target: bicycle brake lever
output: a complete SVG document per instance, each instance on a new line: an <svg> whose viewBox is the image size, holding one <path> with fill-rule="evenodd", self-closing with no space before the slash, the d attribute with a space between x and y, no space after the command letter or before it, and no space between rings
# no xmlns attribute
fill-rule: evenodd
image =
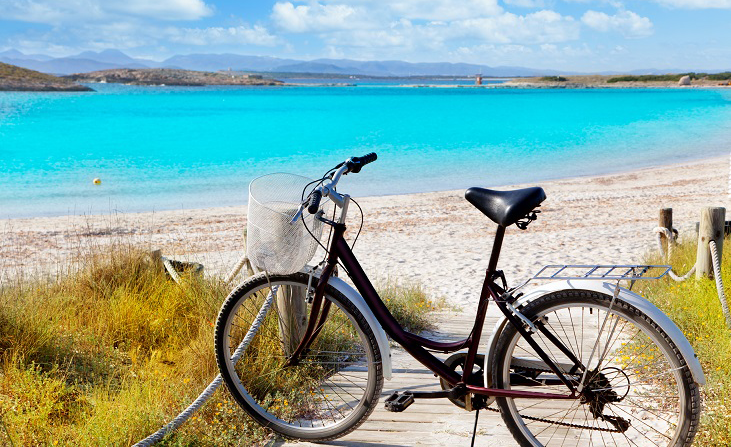
<svg viewBox="0 0 731 447"><path fill-rule="evenodd" d="M304 206L305 205L301 204L298 209L297 213L294 216L290 222L290 224L293 224L297 222L301 216L303 212L304 208Z"/></svg>

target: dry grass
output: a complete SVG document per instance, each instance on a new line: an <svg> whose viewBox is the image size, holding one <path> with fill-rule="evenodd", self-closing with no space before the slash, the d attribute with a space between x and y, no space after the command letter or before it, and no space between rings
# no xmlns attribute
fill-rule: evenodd
<svg viewBox="0 0 731 447"><path fill-rule="evenodd" d="M31 280L26 277L0 283L0 444L29 445L130 445L155 431L190 403L217 374L212 342L214 320L229 289L216 279L184 276L181 286L170 280L162 268L137 249L119 244L81 257L86 260L76 271L64 273L59 280ZM268 440L272 435L257 425L220 389L207 404L176 432L165 440L164 445L250 445ZM383 295L390 308L410 328L417 331L429 325L425 314L434 306L418 288L388 287Z"/></svg>

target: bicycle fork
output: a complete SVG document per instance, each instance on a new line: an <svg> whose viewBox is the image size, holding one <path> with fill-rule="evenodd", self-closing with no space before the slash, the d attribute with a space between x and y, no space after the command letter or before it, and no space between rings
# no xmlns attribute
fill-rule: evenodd
<svg viewBox="0 0 731 447"><path fill-rule="evenodd" d="M287 360L284 366L293 366L297 364L301 355L307 351L324 326L330 310L331 302L324 299L325 289L331 276L336 268L337 262L337 253L331 249L328 254L328 258L325 266L319 278L315 291L307 327L299 344L292 354ZM344 226L336 225L334 228L334 240L342 237L345 230Z"/></svg>

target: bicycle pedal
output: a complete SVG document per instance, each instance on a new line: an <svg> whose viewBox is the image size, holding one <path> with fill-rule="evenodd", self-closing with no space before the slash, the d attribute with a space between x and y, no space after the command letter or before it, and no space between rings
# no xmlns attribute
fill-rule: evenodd
<svg viewBox="0 0 731 447"><path fill-rule="evenodd" d="M414 402L414 398L412 394L407 392L402 394L397 393L399 392L393 392L385 401L385 410L393 412L402 412L405 410Z"/></svg>

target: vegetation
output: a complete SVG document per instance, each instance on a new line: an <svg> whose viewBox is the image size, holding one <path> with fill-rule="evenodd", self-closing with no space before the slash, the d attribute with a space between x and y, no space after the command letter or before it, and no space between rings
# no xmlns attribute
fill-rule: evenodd
<svg viewBox="0 0 731 447"><path fill-rule="evenodd" d="M425 330L434 329L430 313L428 312L445 307L443 300L431 300L419 285L403 286L398 286L392 283L389 283L379 288L378 292L389 310L404 328L408 331L417 334Z"/></svg>
<svg viewBox="0 0 731 447"><path fill-rule="evenodd" d="M669 279L658 281L639 282L642 294L652 301L675 322L686 335L701 362L708 383L702 390L704 405L700 429L696 439L695 445L713 446L718 445L731 445L731 331L726 326L719 301L714 281L707 279L696 280L694 276L684 282L677 283ZM696 241L687 241L674 248L671 263L676 272L685 273L694 265L696 257ZM731 239L727 239L724 244L722 275L726 283L725 290L727 296L731 296L731 288L728 284L731 277ZM655 263L663 263L658 257L648 261Z"/></svg>
<svg viewBox="0 0 731 447"><path fill-rule="evenodd" d="M131 248L119 248L88 259L81 270L54 282L21 280L0 284L0 445L129 445L149 435L176 415L196 397L217 373L212 345L214 320L228 289L219 281L184 274L181 287L171 281L162 269L141 252ZM166 439L165 445L249 445L269 439L270 434L247 417L223 388L216 392L210 401L175 433ZM435 306L418 287L400 288L388 285L383 295L387 304L408 327L417 331L429 325L426 313Z"/></svg>
<svg viewBox="0 0 731 447"><path fill-rule="evenodd" d="M689 76L693 80L706 78L710 80L727 80L731 79L731 72L721 73L717 74L697 73L689 72L691 73L659 75L632 75L613 77L607 80L607 83L630 82L677 82L684 76Z"/></svg>
<svg viewBox="0 0 731 447"><path fill-rule="evenodd" d="M707 79L712 80L731 80L731 72L724 72L722 73L712 74L706 75Z"/></svg>
<svg viewBox="0 0 731 447"><path fill-rule="evenodd" d="M568 79L564 77L560 76L542 76L544 77L540 77L541 81L552 82L564 82L568 81Z"/></svg>

